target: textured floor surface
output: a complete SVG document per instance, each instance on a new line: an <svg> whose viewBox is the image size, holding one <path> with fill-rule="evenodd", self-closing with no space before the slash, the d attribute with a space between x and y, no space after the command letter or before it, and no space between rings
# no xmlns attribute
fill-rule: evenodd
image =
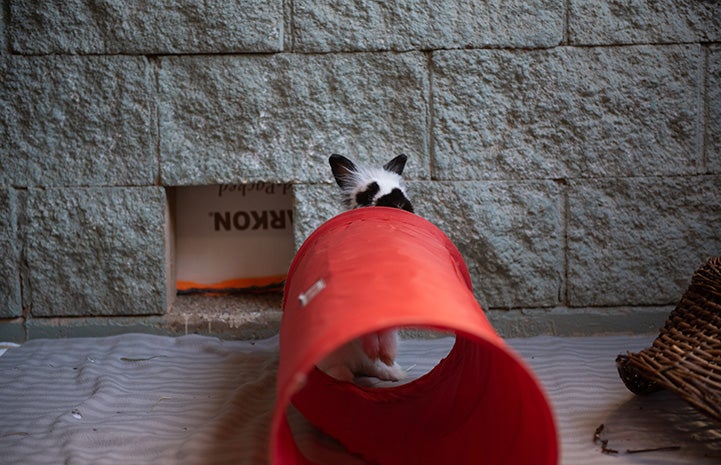
<svg viewBox="0 0 721 465"><path fill-rule="evenodd" d="M0 358L0 465L31 464L266 464L268 422L273 409L277 338L256 342L230 342L202 336L166 337L133 334L106 338L33 340L20 347L9 347ZM648 347L654 336L601 336L582 338L539 337L507 340L510 345L527 360L544 386L556 413L563 465L587 464L610 465L641 464L721 464L721 425L712 423L673 395L664 392L638 398L625 389L616 372L614 361L616 354ZM429 340L403 341L399 362L416 377L429 370L448 352L453 338ZM322 439L300 426L298 440L308 453ZM345 463L358 463L357 459L350 459Z"/></svg>

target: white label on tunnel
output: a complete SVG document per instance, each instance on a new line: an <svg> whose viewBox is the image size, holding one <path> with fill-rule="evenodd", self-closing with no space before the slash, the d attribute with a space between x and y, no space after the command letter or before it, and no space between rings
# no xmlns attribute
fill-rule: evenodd
<svg viewBox="0 0 721 465"><path fill-rule="evenodd" d="M304 307L308 305L312 299L316 297L326 286L324 281L322 278L317 281L307 290L299 295L299 300L302 306Z"/></svg>

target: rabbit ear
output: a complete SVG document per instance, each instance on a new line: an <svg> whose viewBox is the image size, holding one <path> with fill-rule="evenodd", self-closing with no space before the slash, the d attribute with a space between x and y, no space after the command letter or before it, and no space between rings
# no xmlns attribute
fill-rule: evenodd
<svg viewBox="0 0 721 465"><path fill-rule="evenodd" d="M356 173L357 169L353 162L345 157L337 154L332 154L329 159L329 162L336 181L341 188L344 189L353 185L353 174Z"/></svg>
<svg viewBox="0 0 721 465"><path fill-rule="evenodd" d="M388 171L393 172L399 175L402 175L403 170L405 166L407 160L407 156L405 154L401 154L391 160L382 167Z"/></svg>

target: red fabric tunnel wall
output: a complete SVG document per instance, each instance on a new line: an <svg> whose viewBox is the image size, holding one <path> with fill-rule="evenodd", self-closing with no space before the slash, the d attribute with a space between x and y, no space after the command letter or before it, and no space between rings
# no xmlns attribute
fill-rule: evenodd
<svg viewBox="0 0 721 465"><path fill-rule="evenodd" d="M301 247L291 266L286 283L280 337L280 362L277 383L277 398L271 427L270 448L271 464L279 465L310 464L295 445L285 414L290 402L313 424L370 463L403 465L416 464L557 464L558 444L552 411L542 389L530 370L494 331L474 297L467 268L458 250L438 228L419 216L397 209L373 207L353 210L334 217L316 230ZM423 327L455 331L457 341L449 354L430 373L408 384L387 388L368 388L338 381L315 368L315 364L341 345L365 333L401 326Z"/></svg>

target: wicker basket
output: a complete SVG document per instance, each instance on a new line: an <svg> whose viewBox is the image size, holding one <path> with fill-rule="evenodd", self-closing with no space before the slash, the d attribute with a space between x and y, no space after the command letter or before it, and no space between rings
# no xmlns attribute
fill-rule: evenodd
<svg viewBox="0 0 721 465"><path fill-rule="evenodd" d="M664 388L674 392L703 413L721 422L721 257L715 257L699 268L693 276L689 287L676 307L669 316L659 335L650 347L639 352L618 356L616 362L619 373L627 388L637 394L644 394Z"/></svg>

